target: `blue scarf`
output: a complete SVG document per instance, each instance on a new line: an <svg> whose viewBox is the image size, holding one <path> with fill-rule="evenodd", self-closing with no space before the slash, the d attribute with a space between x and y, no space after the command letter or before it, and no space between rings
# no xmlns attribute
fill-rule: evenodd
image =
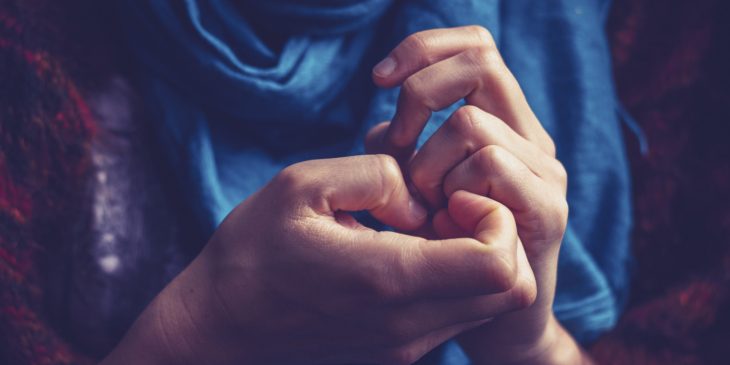
<svg viewBox="0 0 730 365"><path fill-rule="evenodd" d="M424 29L479 24L488 27L498 41L503 57L520 82L532 107L557 144L559 157L570 175L568 198L572 210L561 254L555 311L559 319L579 340L589 341L614 325L627 291L631 216L629 176L611 74L610 56L603 28L609 0L565 0L543 1L513 0L417 0L393 2L386 0L361 0L171 1L122 1L119 8L128 41L140 62L140 75L152 115L157 124L157 136L194 212L210 233L233 207L271 179L282 167L298 161L362 153L363 136L370 127L393 116L398 90L377 90L369 79L371 67L405 36ZM433 115L420 142L428 138L457 106Z"/></svg>

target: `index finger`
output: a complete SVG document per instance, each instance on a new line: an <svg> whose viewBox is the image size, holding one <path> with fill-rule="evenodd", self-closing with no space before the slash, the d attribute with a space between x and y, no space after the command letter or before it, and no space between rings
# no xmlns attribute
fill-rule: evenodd
<svg viewBox="0 0 730 365"><path fill-rule="evenodd" d="M392 50L387 57L382 60L373 68L372 77L376 85L387 88L398 86L407 78L416 72L430 65L455 55L467 49L487 45L491 45L495 42L491 35L485 28L478 26L464 26L460 27L428 30L415 33L407 37Z"/></svg>
<svg viewBox="0 0 730 365"><path fill-rule="evenodd" d="M399 60L412 59L403 66L398 62L387 81L402 84L395 115L389 128L383 133L384 151L393 150L399 155L406 156L413 150L416 141L433 112L447 107L465 98L467 103L476 106L498 117L524 138L535 143L547 153L554 156L554 146L551 139L531 109L516 79L504 62L495 43L484 28L470 27L472 34L486 34L475 38L485 39L480 42L461 42L456 45L470 44L467 48L462 48L460 52L444 57L443 46L428 47L450 41L450 34L464 32L464 29L449 29L419 33L420 47L399 45L385 61L397 54ZM418 65L423 67L416 69L410 65Z"/></svg>
<svg viewBox="0 0 730 365"><path fill-rule="evenodd" d="M413 230L423 225L427 217L427 211L409 192L397 163L390 155L365 155L319 160L310 160L290 166L277 175L275 182L286 185L298 192L307 191L304 195L310 197L309 205L318 214L333 215L339 212L351 212L367 210L376 218L385 224L404 230Z"/></svg>

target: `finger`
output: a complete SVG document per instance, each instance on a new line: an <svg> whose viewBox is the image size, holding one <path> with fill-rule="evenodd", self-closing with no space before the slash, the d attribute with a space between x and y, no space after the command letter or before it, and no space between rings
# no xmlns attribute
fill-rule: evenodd
<svg viewBox="0 0 730 365"><path fill-rule="evenodd" d="M463 298L507 291L514 285L516 232L499 234L487 244L472 238L461 238L442 240L428 240L398 233L397 232L371 232L371 237L367 239L364 232L354 232L362 237L356 241L368 243L360 246L364 260L369 261L371 269L366 272L369 279L377 285L373 291L384 303L402 303L425 298ZM514 232L514 223L507 225L503 224L503 229ZM381 267L373 268L373 263L380 263Z"/></svg>
<svg viewBox="0 0 730 365"><path fill-rule="evenodd" d="M495 47L481 47L467 50L452 57L427 67L410 76L403 82L398 101L396 113L387 134L386 141L401 149L406 149L413 145L433 112L444 108L464 98L468 104L476 106L500 118L520 135L536 144L548 154L554 155L554 144L532 111L517 81L506 66Z"/></svg>
<svg viewBox="0 0 730 365"><path fill-rule="evenodd" d="M540 241L560 239L567 220L567 207L563 194L555 187L550 186L548 182L538 177L519 159L505 149L495 145L490 145L476 152L452 169L444 179L443 191L448 196L465 190L475 194L488 196L507 206L515 216L522 239L532 243L537 237L530 236L537 233ZM529 251L536 247L528 247Z"/></svg>
<svg viewBox="0 0 730 365"><path fill-rule="evenodd" d="M422 31L409 36L393 49L388 56L374 67L372 74L374 82L381 87L393 87L399 85L410 75L432 64L471 48L495 44L492 36L485 28L478 26L463 26L464 27L434 29Z"/></svg>
<svg viewBox="0 0 730 365"><path fill-rule="evenodd" d="M370 232L371 237L365 237L369 232L355 232L366 245L356 245L355 249L362 249L361 257L365 257L372 262L387 263L378 270L369 270L368 275L380 286L375 289L385 302L415 300L421 298L454 298L483 295L507 291L513 287L516 279L516 257L518 238L514 219L506 207L490 199L467 193L454 195L456 200L449 205L449 213L457 224L474 238L461 238L441 240L427 240L392 232ZM462 194L468 194L469 199L461 199ZM480 223L471 226L472 221Z"/></svg>
<svg viewBox="0 0 730 365"><path fill-rule="evenodd" d="M398 348L408 351L427 352L434 347L460 333L475 328L496 318L530 306L536 301L536 289L535 278L524 250L520 245L518 252L518 259L519 273L515 286L507 292L457 300L444 300L419 302L400 308L388 316L380 316L387 321L389 333L385 336L386 341L407 344Z"/></svg>
<svg viewBox="0 0 730 365"><path fill-rule="evenodd" d="M392 157L385 155L367 155L334 159L309 161L287 168L278 177L280 183L298 185L307 185L301 188L310 190L307 195L311 197L310 205L321 214L333 216L335 212L368 210L375 218L388 225L405 230L415 229L425 223L427 212L409 193L398 165ZM295 190L301 190L296 185Z"/></svg>
<svg viewBox="0 0 730 365"><path fill-rule="evenodd" d="M518 252L518 276L515 286L506 292L480 296L464 299L446 299L416 302L398 309L395 313L395 320L391 319L391 325L395 324L395 329L400 328L402 333L415 337L424 333L444 328L456 324L487 320L517 310L523 309L532 304L535 299L535 279L524 250L520 245Z"/></svg>
<svg viewBox="0 0 730 365"><path fill-rule="evenodd" d="M460 162L477 151L488 145L498 145L513 153L538 175L542 177L545 166L549 166L554 162L544 152L515 132L496 117L474 106L463 106L452 114L449 118L421 148L409 163L408 171L409 177L421 195L433 206L440 206L444 198L442 186L445 175Z"/></svg>
<svg viewBox="0 0 730 365"><path fill-rule="evenodd" d="M448 203L448 211L454 222L460 227L466 231L472 233L473 237L482 242L489 243L500 244L506 241L518 241L516 223L511 211L506 207L500 203L490 198L462 190L451 194ZM510 254L515 256L517 244L510 246ZM510 226L510 230L505 228Z"/></svg>
<svg viewBox="0 0 730 365"><path fill-rule="evenodd" d="M469 237L469 232L467 232L457 225L451 218L446 209L441 209L435 213L432 219L432 223L433 229L437 237L443 239L463 237Z"/></svg>
<svg viewBox="0 0 730 365"><path fill-rule="evenodd" d="M414 155L414 149L408 149L398 148L387 142L385 139L390 123L386 121L380 123L371 129L367 134L365 138L365 152L371 154L386 154L395 158L404 172L406 165Z"/></svg>
<svg viewBox="0 0 730 365"><path fill-rule="evenodd" d="M568 210L564 195L547 185L544 180L537 178L522 162L500 147L489 146L465 161L454 169L446 178L445 189L450 194L449 205L449 213L457 224L463 223L462 228L467 229L466 224L473 224L473 214L461 219L458 215L469 209L467 204L455 205L460 200L466 200L479 194L485 194L504 203L515 216L521 241L528 243L524 249L534 269L534 274L538 284L536 294L539 308L550 308L554 295L559 244L567 223ZM467 193L461 188L466 188L474 193Z"/></svg>

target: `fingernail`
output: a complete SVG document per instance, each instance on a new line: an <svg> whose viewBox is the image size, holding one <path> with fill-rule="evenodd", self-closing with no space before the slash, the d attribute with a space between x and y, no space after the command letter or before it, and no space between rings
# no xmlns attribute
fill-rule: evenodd
<svg viewBox="0 0 730 365"><path fill-rule="evenodd" d="M377 76L382 78L387 77L392 74L395 69L397 65L396 61L390 56L388 56L377 64L373 69L373 73Z"/></svg>
<svg viewBox="0 0 730 365"><path fill-rule="evenodd" d="M412 215L416 220L420 221L426 218L426 217L428 213L426 209L412 197L410 197L409 200L409 209Z"/></svg>

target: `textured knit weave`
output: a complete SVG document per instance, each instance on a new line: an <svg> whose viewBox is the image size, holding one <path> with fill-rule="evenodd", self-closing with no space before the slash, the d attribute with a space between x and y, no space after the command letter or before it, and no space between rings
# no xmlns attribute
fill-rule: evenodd
<svg viewBox="0 0 730 365"><path fill-rule="evenodd" d="M88 111L77 89L51 55L45 51L49 46L34 39L39 33L26 18L29 14L21 11L11 3L3 3L0 9L0 112L0 341L0 364L64 364L84 361L74 357L65 342L59 338L44 316L43 273L40 269L52 265L53 256L60 251L69 233L80 221L72 208L83 201L84 170L87 165L87 146L92 131Z"/></svg>
<svg viewBox="0 0 730 365"><path fill-rule="evenodd" d="M666 365L730 365L730 203L730 69L730 6L726 0L685 1L681 0L618 0L612 14L611 33L619 95L646 133L649 149L644 157L635 150L630 154L635 182L636 227L634 237L636 277L633 283L632 303L617 327L594 346L593 352L602 364L628 365L637 364Z"/></svg>

